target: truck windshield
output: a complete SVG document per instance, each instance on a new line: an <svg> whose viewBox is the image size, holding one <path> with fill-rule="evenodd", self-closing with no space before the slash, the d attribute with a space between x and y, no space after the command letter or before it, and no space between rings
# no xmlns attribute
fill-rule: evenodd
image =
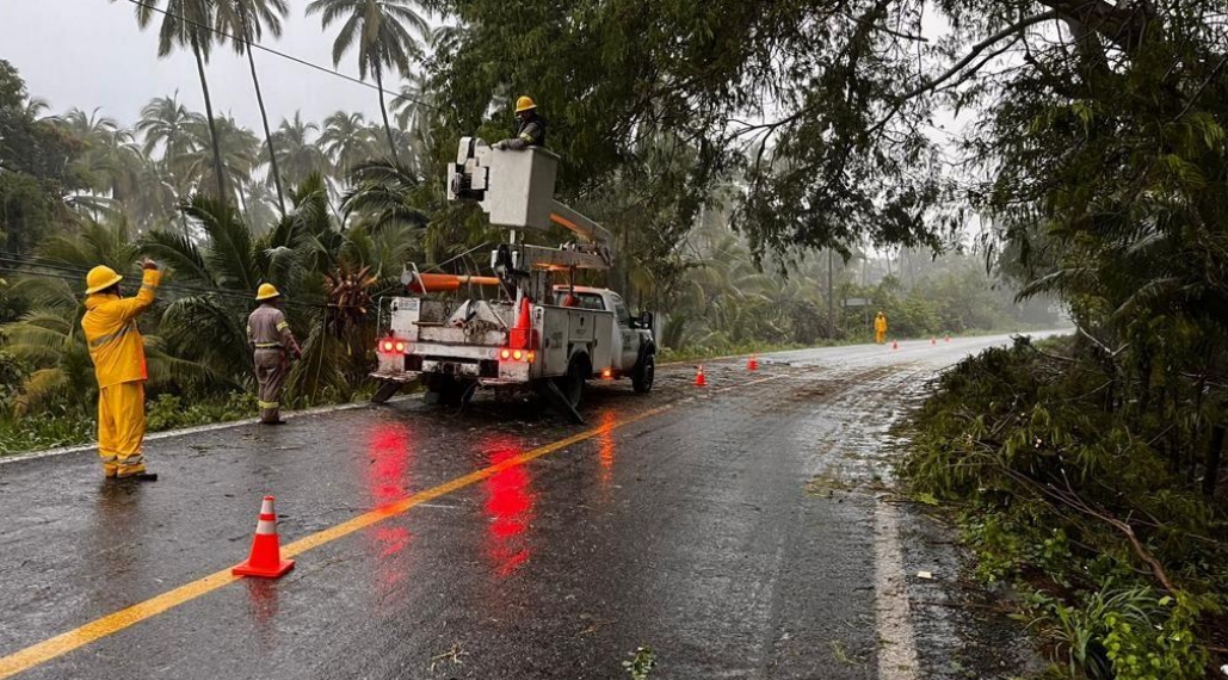
<svg viewBox="0 0 1228 680"><path fill-rule="evenodd" d="M593 293L576 292L570 293L566 290L555 291L555 304L558 306L568 306L605 311L604 303L601 295ZM568 304L568 300L569 296L574 297L574 304Z"/></svg>

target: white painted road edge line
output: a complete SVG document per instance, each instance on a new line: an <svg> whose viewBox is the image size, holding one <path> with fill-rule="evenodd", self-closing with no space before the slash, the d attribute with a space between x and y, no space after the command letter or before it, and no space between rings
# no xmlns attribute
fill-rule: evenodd
<svg viewBox="0 0 1228 680"><path fill-rule="evenodd" d="M919 666L907 592L907 582L900 538L898 510L894 503L879 499L875 506L875 559L876 627L878 641L878 680L916 680L919 676Z"/></svg>
<svg viewBox="0 0 1228 680"><path fill-rule="evenodd" d="M257 424L258 418L245 419L159 432L146 435L145 441L156 441L197 434L230 429ZM57 456L96 450L97 443L86 444L10 455L0 456L0 465ZM355 402L353 403L313 408L301 411L284 413L282 417L286 420L345 411L372 406L369 402ZM390 399L387 403L396 403L411 397L405 396Z"/></svg>

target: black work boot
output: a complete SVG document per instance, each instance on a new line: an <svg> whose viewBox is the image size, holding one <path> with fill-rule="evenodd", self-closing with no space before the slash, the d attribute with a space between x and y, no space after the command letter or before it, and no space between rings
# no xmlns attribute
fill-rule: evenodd
<svg viewBox="0 0 1228 680"><path fill-rule="evenodd" d="M157 473L142 472L116 478L120 482L155 482L159 479Z"/></svg>

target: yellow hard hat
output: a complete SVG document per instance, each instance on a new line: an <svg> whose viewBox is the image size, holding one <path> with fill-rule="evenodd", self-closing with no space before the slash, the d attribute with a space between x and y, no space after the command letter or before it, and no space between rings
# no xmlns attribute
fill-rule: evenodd
<svg viewBox="0 0 1228 680"><path fill-rule="evenodd" d="M274 285L269 283L264 283L259 286L255 300L259 301L279 297L280 293Z"/></svg>
<svg viewBox="0 0 1228 680"><path fill-rule="evenodd" d="M107 289L121 281L123 277L110 267L104 265L100 265L91 269L88 273L86 279L87 287L86 294L94 294Z"/></svg>
<svg viewBox="0 0 1228 680"><path fill-rule="evenodd" d="M536 108L534 101L529 96L520 96L517 101L516 113L520 113L528 110L532 110Z"/></svg>

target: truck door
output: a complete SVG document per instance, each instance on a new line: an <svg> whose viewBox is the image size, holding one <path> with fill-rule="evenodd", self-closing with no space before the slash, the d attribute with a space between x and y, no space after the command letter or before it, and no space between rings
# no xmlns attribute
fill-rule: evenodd
<svg viewBox="0 0 1228 680"><path fill-rule="evenodd" d="M619 294L610 292L610 297L615 315L620 347L616 348L617 356L620 361L619 369L625 372L631 370L637 362L639 349L638 334L631 326L631 318L628 308Z"/></svg>

